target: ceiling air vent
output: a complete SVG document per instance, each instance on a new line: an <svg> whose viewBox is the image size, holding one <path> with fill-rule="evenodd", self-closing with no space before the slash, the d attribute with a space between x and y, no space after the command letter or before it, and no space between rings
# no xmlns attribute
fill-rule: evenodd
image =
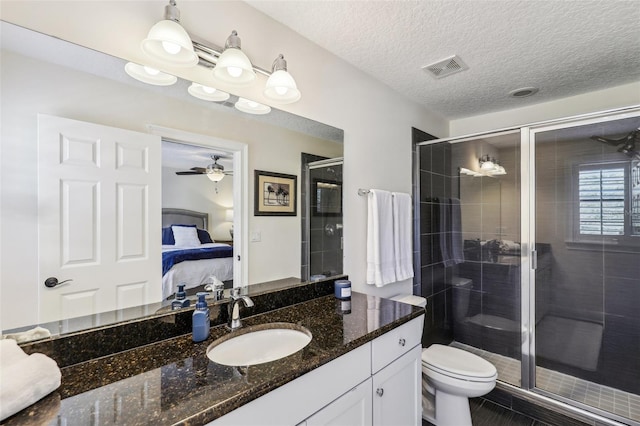
<svg viewBox="0 0 640 426"><path fill-rule="evenodd" d="M439 79L468 69L469 67L463 62L461 58L455 55L445 59L432 64L427 65L422 67L422 69L429 73L433 78Z"/></svg>

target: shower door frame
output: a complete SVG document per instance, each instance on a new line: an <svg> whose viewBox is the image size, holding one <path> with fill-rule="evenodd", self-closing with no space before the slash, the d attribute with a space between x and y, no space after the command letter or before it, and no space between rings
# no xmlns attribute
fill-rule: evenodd
<svg viewBox="0 0 640 426"><path fill-rule="evenodd" d="M533 392L549 399L561 402L567 405L570 410L587 412L597 417L600 422L611 424L616 421L638 424L632 420L604 410L562 396L540 388L536 388L536 346L535 342L536 306L536 255L535 251L536 237L536 173L535 140L537 134L550 131L601 123L625 118L640 117L640 105L539 123L521 127L521 229L522 243L521 248L522 264L521 275L522 295L527 294L529 299L521 298L523 337L521 365L522 374L521 381L521 389Z"/></svg>

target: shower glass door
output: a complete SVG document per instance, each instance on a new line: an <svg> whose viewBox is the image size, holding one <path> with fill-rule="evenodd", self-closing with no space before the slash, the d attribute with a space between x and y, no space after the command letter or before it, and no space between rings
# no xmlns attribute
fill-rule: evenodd
<svg viewBox="0 0 640 426"><path fill-rule="evenodd" d="M535 327L531 348L532 387L538 392L605 416L629 423L640 421L640 240L640 114L636 112L554 125L530 130L529 154L534 173L530 211L533 218L531 231L535 252L531 255L534 267L530 318Z"/></svg>

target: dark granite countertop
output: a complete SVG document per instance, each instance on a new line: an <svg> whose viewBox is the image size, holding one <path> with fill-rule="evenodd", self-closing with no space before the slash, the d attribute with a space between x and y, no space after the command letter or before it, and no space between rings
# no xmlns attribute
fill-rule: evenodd
<svg viewBox="0 0 640 426"><path fill-rule="evenodd" d="M6 425L23 424L109 425L114 424L139 425L205 424L346 353L355 348L424 313L424 309L354 292L351 301L351 313L341 313L340 302L331 295L318 298L242 319L245 326L274 322L287 322L302 325L311 331L313 338L308 346L292 355L272 362L246 367L230 367L214 363L206 357L206 348L215 340L231 332L223 326L212 327L210 337L204 342L194 344L188 334L68 366L62 368L62 386L44 399L6 420Z"/></svg>

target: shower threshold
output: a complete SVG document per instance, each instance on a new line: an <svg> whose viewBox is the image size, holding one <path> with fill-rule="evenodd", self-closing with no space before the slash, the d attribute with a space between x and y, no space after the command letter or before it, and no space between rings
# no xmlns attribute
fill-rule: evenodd
<svg viewBox="0 0 640 426"><path fill-rule="evenodd" d="M558 395L564 398L602 410L633 421L635 423L640 423L640 395L630 393L584 380L562 373L540 367L536 367L536 387L550 394ZM521 368L520 361L515 359L483 350L455 341L451 345L475 354L492 363L498 371L498 380L519 389L521 385Z"/></svg>

